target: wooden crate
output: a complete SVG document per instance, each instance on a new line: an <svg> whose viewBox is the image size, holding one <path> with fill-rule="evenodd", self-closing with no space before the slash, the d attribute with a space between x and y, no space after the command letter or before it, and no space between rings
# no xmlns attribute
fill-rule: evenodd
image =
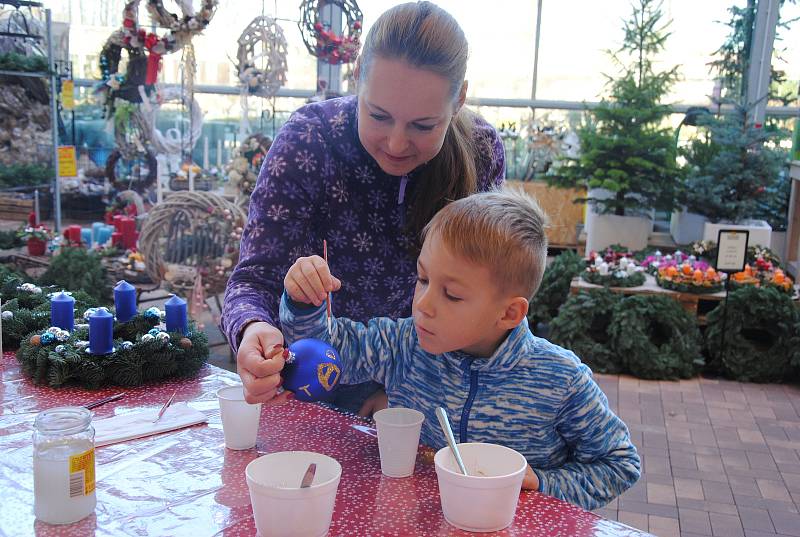
<svg viewBox="0 0 800 537"><path fill-rule="evenodd" d="M696 318L699 325L706 325L705 314L716 306L718 302L724 299L726 291L720 291L716 293L701 294L677 292L660 287L652 275L647 274L645 283L641 286L635 287L609 287L612 292L628 295L643 294L657 294L667 296L679 302L686 311ZM572 280L570 290L573 295L583 291L602 288L602 286L589 283L578 276Z"/></svg>
<svg viewBox="0 0 800 537"><path fill-rule="evenodd" d="M0 219L9 220L17 220L27 222L28 215L34 210L34 199L32 194L16 192L0 192ZM50 200L49 196L40 196L40 218L43 220L49 218L50 214Z"/></svg>
<svg viewBox="0 0 800 537"><path fill-rule="evenodd" d="M506 180L508 186L520 188L537 200L550 219L550 225L547 232L549 244L554 247L578 248L578 225L584 222L585 205L572 203L574 199L586 196L585 191L573 189L565 189L549 186L543 181L528 181Z"/></svg>

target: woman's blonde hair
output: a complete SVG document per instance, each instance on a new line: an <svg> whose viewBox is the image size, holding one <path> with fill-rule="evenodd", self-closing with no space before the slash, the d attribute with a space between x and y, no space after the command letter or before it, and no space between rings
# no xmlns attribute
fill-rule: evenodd
<svg viewBox="0 0 800 537"><path fill-rule="evenodd" d="M464 82L468 53L468 44L462 29L450 14L431 2L423 1L402 4L389 9L379 17L367 35L359 61L359 81L363 83L375 58L403 60L412 66L439 74L449 81L453 103L457 100ZM477 173L476 160L480 152L492 153L493 149L488 142L485 147L477 147L473 135L475 121L474 114L462 106L449 125L441 150L420 172L415 198L409 209L408 226L416 238L434 214L448 202L469 195L477 190Z"/></svg>
<svg viewBox="0 0 800 537"><path fill-rule="evenodd" d="M541 282L546 264L547 244L546 230L548 219L536 200L519 190L506 188L499 190L477 193L449 204L439 211L423 229L422 238L437 236L452 255L489 268L500 291L524 297L529 300L534 296Z"/></svg>

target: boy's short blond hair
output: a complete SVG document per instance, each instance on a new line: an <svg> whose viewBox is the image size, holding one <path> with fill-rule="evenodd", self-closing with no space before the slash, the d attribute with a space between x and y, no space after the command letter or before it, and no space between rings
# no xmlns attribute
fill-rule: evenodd
<svg viewBox="0 0 800 537"><path fill-rule="evenodd" d="M519 190L504 188L499 190L477 193L450 203L440 210L422 231L422 239L435 235L441 238L452 254L482 265L490 269L500 290L530 299L534 296L540 285L545 267L548 246L546 234L547 217L535 199Z"/></svg>

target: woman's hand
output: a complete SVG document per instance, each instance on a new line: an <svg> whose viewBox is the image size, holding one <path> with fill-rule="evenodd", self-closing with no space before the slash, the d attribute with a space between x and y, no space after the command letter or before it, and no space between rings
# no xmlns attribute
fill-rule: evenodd
<svg viewBox="0 0 800 537"><path fill-rule="evenodd" d="M237 370L244 386L245 400L249 403L263 403L276 404L284 402L290 397L291 392L277 393L282 383L282 379L280 375L285 363L283 344L283 336L279 330L266 322L255 322L249 324L245 329L237 354Z"/></svg>
<svg viewBox="0 0 800 537"><path fill-rule="evenodd" d="M371 417L377 412L388 407L388 397L384 389L379 389L367 398L358 412L358 415L362 417Z"/></svg>
<svg viewBox="0 0 800 537"><path fill-rule="evenodd" d="M284 281L284 286L290 298L295 302L310 304L319 307L327 298L329 292L338 291L341 287L341 281L331 275L328 265L321 256L299 257L288 271Z"/></svg>
<svg viewBox="0 0 800 537"><path fill-rule="evenodd" d="M539 480L537 474L535 473L530 465L528 465L523 481L522 485L522 489L534 490L538 490L539 486Z"/></svg>

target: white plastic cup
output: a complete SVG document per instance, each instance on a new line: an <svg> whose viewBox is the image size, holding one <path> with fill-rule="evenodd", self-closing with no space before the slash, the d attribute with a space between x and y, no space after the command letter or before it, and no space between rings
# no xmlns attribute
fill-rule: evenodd
<svg viewBox="0 0 800 537"><path fill-rule="evenodd" d="M444 447L437 452L434 459L443 514L448 523L460 529L473 532L490 532L502 530L510 525L514 518L523 480L528 465L524 456L515 450L500 445L484 443L465 443L458 446L469 476L462 474L449 447Z"/></svg>
<svg viewBox="0 0 800 537"><path fill-rule="evenodd" d="M381 468L383 474L389 477L408 477L414 472L421 428L425 415L421 412L407 408L394 407L381 410L374 414L378 438Z"/></svg>
<svg viewBox="0 0 800 537"><path fill-rule="evenodd" d="M256 528L261 537L320 537L326 535L331 523L337 491L341 476L341 465L333 458L317 453L302 451L289 451L268 454L251 461L246 467L245 473L254 514ZM315 475L311 485L306 488L300 488L301 481L311 463L317 464Z"/></svg>
<svg viewBox="0 0 800 537"><path fill-rule="evenodd" d="M262 404L250 404L245 401L243 385L235 385L221 388L217 391L217 395L220 407L225 443L226 447L233 450L243 450L255 447Z"/></svg>

